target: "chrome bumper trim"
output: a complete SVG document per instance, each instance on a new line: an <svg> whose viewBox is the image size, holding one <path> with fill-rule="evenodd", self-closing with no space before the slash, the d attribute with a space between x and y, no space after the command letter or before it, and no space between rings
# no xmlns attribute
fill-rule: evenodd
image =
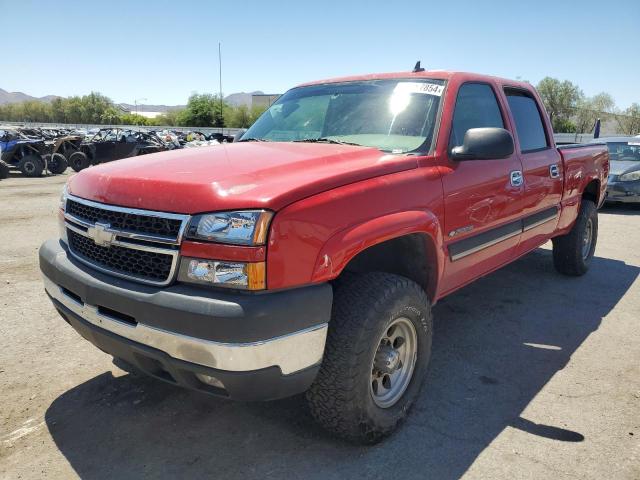
<svg viewBox="0 0 640 480"><path fill-rule="evenodd" d="M257 342L247 343L220 343L179 334L138 323L134 326L99 312L97 306L80 303L65 293L60 287L47 277L43 276L46 292L71 311L93 325L130 340L162 351L174 358L221 370L242 372L256 370L278 365L284 376L320 363L323 357L328 325L325 323L286 335Z"/></svg>

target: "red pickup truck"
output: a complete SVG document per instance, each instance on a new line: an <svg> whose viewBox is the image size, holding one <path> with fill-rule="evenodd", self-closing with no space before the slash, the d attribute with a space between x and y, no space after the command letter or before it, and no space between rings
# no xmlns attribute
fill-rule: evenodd
<svg viewBox="0 0 640 480"><path fill-rule="evenodd" d="M91 167L70 178L60 200L60 239L45 241L39 252L46 291L62 317L86 339L115 358L118 364L188 388L240 400L268 400L306 392L312 414L324 427L347 439L372 443L393 431L417 397L429 363L433 331L431 307L444 296L553 240L553 262L562 274L583 275L594 254L598 230L597 210L604 200L608 173L608 152L603 144L555 148L550 124L539 97L529 84L469 73L418 71L350 77L316 82L290 89L234 144L161 153Z"/></svg>

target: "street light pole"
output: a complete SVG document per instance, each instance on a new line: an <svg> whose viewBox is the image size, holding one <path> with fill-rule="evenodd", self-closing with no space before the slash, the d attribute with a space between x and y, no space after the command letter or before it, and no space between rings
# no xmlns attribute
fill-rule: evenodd
<svg viewBox="0 0 640 480"><path fill-rule="evenodd" d="M135 110L135 114L137 117L138 113L138 101L140 100L144 101L148 101L148 99L146 98L136 98L138 99L134 99Z"/></svg>
<svg viewBox="0 0 640 480"><path fill-rule="evenodd" d="M137 116L138 112L138 101L148 101L148 99L146 98L138 98L134 100L135 109L135 113Z"/></svg>
<svg viewBox="0 0 640 480"><path fill-rule="evenodd" d="M220 107L220 119L221 123L222 135L224 135L224 130L223 107L222 86L222 82L221 59L221 42L219 42L219 85Z"/></svg>

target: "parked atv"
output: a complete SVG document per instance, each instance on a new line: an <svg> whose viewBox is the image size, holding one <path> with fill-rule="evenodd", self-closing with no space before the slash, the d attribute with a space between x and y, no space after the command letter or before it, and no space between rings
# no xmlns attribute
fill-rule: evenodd
<svg viewBox="0 0 640 480"><path fill-rule="evenodd" d="M89 166L129 157L169 150L168 146L155 134L137 131L107 128L99 130L90 140L81 143L78 150L70 154L68 158L70 166L77 172Z"/></svg>
<svg viewBox="0 0 640 480"><path fill-rule="evenodd" d="M63 173L69 164L71 155L81 150L81 145L84 139L83 135L64 135L45 142L48 152L46 156L48 170L52 173L57 174Z"/></svg>
<svg viewBox="0 0 640 480"><path fill-rule="evenodd" d="M26 177L36 177L41 176L45 168L47 158L45 158L46 152L46 147L43 139L31 139L23 136L16 130L0 130L0 149L2 152L0 159L10 168L18 168Z"/></svg>

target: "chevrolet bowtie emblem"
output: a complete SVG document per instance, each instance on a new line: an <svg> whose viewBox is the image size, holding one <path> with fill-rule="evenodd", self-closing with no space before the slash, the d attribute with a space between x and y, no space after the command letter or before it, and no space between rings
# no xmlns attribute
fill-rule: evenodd
<svg viewBox="0 0 640 480"><path fill-rule="evenodd" d="M96 245L109 247L115 239L116 235L114 231L110 230L110 224L97 223L92 227L88 227L87 232L87 236L92 239Z"/></svg>

